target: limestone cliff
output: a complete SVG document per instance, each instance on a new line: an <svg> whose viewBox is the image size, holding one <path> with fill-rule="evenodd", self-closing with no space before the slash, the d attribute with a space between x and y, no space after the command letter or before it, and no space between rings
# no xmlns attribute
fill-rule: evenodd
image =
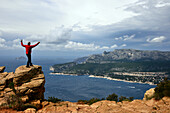
<svg viewBox="0 0 170 113"><path fill-rule="evenodd" d="M31 102L37 100L43 100L44 98L44 94L45 90L44 86L45 82L45 78L43 73L42 71L42 67L37 65L35 65L29 68L26 68L25 64L24 66L21 66L16 69L15 72L9 72L11 73L4 72L3 73L5 67L1 68L3 69L3 71L0 70L0 105L1 105L7 102L6 101L5 97L12 95L19 95L19 96L22 100L24 103ZM9 87L12 85L13 85L13 88Z"/></svg>

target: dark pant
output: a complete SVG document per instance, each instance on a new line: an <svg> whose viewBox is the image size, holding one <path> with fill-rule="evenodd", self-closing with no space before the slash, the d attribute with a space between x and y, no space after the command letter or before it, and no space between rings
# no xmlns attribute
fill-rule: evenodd
<svg viewBox="0 0 170 113"><path fill-rule="evenodd" d="M30 66L32 66L31 59L31 54L26 54L28 59L27 64L27 66L28 68L30 63Z"/></svg>

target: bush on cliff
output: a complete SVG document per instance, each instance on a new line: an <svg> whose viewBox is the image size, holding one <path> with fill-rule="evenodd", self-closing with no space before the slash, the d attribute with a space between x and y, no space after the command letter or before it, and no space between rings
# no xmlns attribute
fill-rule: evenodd
<svg viewBox="0 0 170 113"><path fill-rule="evenodd" d="M83 104L89 104L90 105L94 103L102 100L103 99L93 98L89 100L78 100L78 103Z"/></svg>
<svg viewBox="0 0 170 113"><path fill-rule="evenodd" d="M157 101L158 100L164 97L165 96L170 97L170 79L169 81L166 77L165 80L161 82L158 84L157 85L156 89L155 87L155 92L154 97Z"/></svg>
<svg viewBox="0 0 170 113"><path fill-rule="evenodd" d="M117 95L114 93L110 95L106 98L106 100L115 101L117 102L118 100L118 95Z"/></svg>
<svg viewBox="0 0 170 113"><path fill-rule="evenodd" d="M119 98L119 102L126 101L133 101L134 97L129 97L129 98L122 96L120 97Z"/></svg>
<svg viewBox="0 0 170 113"><path fill-rule="evenodd" d="M55 97L48 97L48 100L47 101L55 103L62 101L62 100Z"/></svg>

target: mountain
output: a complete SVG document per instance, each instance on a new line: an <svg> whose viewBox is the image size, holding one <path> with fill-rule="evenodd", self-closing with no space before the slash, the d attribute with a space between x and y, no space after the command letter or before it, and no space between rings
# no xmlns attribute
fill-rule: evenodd
<svg viewBox="0 0 170 113"><path fill-rule="evenodd" d="M17 60L26 60L26 57L22 56L14 58Z"/></svg>
<svg viewBox="0 0 170 113"><path fill-rule="evenodd" d="M90 77L102 77L110 79L116 79L129 81L156 84L163 80L165 77L170 78L170 52L168 51L147 51L131 49L119 49L109 52L104 51L102 54L97 54L86 57L79 58L71 62L63 64L57 64L52 66L52 69L54 73L72 75L94 75Z"/></svg>
<svg viewBox="0 0 170 113"><path fill-rule="evenodd" d="M116 49L116 50L109 52L104 51L102 54L100 54L90 55L89 57L85 57L77 59L77 61L82 61L88 63L112 63L112 61L124 60L131 61L159 61L157 60L162 61L170 61L170 52L168 51L146 51L142 50L128 49Z"/></svg>

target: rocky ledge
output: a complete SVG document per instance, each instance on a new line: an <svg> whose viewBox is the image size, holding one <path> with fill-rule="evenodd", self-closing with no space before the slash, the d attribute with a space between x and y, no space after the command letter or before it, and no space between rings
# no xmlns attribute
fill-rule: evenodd
<svg viewBox="0 0 170 113"><path fill-rule="evenodd" d="M12 95L16 96L15 95L19 96L22 100L23 103L32 103L36 101L39 101L44 100L44 94L45 90L44 86L45 82L45 78L43 73L42 71L42 67L37 65L35 65L29 68L25 68L27 67L24 65L19 67L14 71L16 72L9 72L11 73L5 72L3 72L5 68L4 66L2 67L0 67L1 70L2 68L2 72L0 69L0 104L1 106L7 104L7 99L5 98L12 96Z"/></svg>

